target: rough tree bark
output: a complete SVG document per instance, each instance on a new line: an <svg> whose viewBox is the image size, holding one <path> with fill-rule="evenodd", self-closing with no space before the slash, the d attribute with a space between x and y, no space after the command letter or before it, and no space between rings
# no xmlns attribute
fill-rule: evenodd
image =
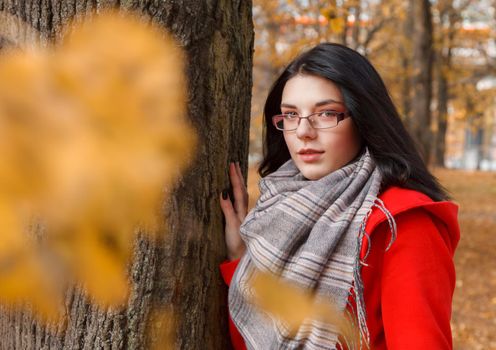
<svg viewBox="0 0 496 350"><path fill-rule="evenodd" d="M423 154L425 161L430 161L430 143L432 139L432 133L430 128L431 120L431 114L430 107L432 92L432 63L433 59L432 36L432 25L431 6L429 0L419 0L411 3L414 21L413 28L413 54L412 65L413 69L412 86L413 90L411 116L411 120L410 124L412 134L417 142Z"/></svg>
<svg viewBox="0 0 496 350"><path fill-rule="evenodd" d="M82 291L76 288L68 293L66 303L68 313L67 326L55 325L49 329L39 324L29 314L0 309L0 349L147 349L153 345L153 337L147 337L146 328L153 308L171 305L178 319L176 348L181 349L228 349L226 291L219 274L218 265L225 257L222 217L218 201L220 191L228 185L227 165L230 159L240 160L246 175L247 164L252 76L253 32L251 0L165 0L161 1L143 0L0 0L0 10L16 16L38 30L43 41L57 40L63 25L73 17L115 6L125 10L139 11L170 30L179 41L187 53L189 90L188 108L190 117L198 131L200 139L196 163L181 180L168 205L165 215L168 231L162 244L153 244L141 238L136 241L133 265L129 268L133 292L124 310L100 310L90 304ZM10 38L0 38L2 45L11 44Z"/></svg>

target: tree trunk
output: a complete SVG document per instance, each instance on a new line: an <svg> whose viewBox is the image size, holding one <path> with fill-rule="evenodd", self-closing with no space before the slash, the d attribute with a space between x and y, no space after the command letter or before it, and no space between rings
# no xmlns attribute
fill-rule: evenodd
<svg viewBox="0 0 496 350"><path fill-rule="evenodd" d="M448 78L446 72L451 71L452 50L455 34L456 22L461 19L453 7L452 1L445 4L446 7L441 10L440 16L439 30L441 38L441 43L436 55L437 73L437 86L438 90L437 99L437 108L438 112L437 117L437 134L435 138L434 153L435 166L445 167L446 138L448 123L448 106L450 95ZM444 27L447 27L447 33L445 33ZM447 21L447 25L443 24Z"/></svg>
<svg viewBox="0 0 496 350"><path fill-rule="evenodd" d="M436 71L437 75L438 92L437 97L438 101L437 134L435 138L435 165L441 167L445 166L444 158L445 154L446 142L448 107L449 96L448 83L444 71L445 67L442 63L443 58L439 56L439 66ZM442 55L441 51L438 55Z"/></svg>
<svg viewBox="0 0 496 350"><path fill-rule="evenodd" d="M351 29L352 31L352 46L355 50L359 49L360 43L360 37L361 27L360 18L361 14L362 4L361 0L355 2L354 9L354 15L355 19ZM347 24L347 20L346 18L346 22Z"/></svg>
<svg viewBox="0 0 496 350"><path fill-rule="evenodd" d="M410 123L413 136L417 142L426 162L430 160L430 153L431 131L430 127L431 119L430 105L432 92L432 62L433 58L432 37L432 29L431 6L429 0L421 0L412 2L414 23L413 44L413 58L412 62L413 72L412 84L413 92L411 123Z"/></svg>
<svg viewBox="0 0 496 350"><path fill-rule="evenodd" d="M246 175L247 165L252 74L253 30L250 0L169 0L159 1L137 0L40 0L36 1L0 0L0 10L18 17L40 32L40 38L46 42L58 39L63 25L74 17L113 6L126 10L138 11L170 30L179 41L187 54L187 76L189 83L188 109L190 117L198 132L200 140L195 164L181 179L174 194L168 200L165 216L167 230L159 244L153 243L141 237L136 240L133 262L130 267L131 293L127 306L121 310L98 310L78 287L66 293L67 324L48 327L39 324L27 313L0 308L0 349L148 349L155 345L153 336L148 336L147 329L153 311L170 305L177 319L176 349L229 349L229 338L227 330L227 291L220 277L218 266L225 257L224 231L218 200L220 191L229 185L227 170L229 160L240 160ZM12 43L8 38L0 38L0 43Z"/></svg>
<svg viewBox="0 0 496 350"><path fill-rule="evenodd" d="M411 71L412 57L411 52L412 48L413 22L413 2L407 2L407 15L403 25L404 36L403 40L404 44L399 47L402 72L402 79L401 90L402 88L401 103L402 109L401 118L410 132L412 129L411 107L412 103L412 86Z"/></svg>

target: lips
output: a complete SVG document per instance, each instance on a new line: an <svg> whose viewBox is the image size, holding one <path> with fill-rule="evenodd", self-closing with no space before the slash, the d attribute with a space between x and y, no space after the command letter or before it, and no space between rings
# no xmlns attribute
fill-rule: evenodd
<svg viewBox="0 0 496 350"><path fill-rule="evenodd" d="M297 152L300 158L303 161L307 163L315 162L319 160L324 152L324 151L317 150L313 149L303 149Z"/></svg>
<svg viewBox="0 0 496 350"><path fill-rule="evenodd" d="M298 154L317 154L324 153L324 151L321 151L313 149L300 149L302 150L298 151Z"/></svg>

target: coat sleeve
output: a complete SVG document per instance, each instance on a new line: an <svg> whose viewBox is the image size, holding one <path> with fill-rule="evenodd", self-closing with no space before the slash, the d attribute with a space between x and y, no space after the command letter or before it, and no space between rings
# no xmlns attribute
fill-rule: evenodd
<svg viewBox="0 0 496 350"><path fill-rule="evenodd" d="M452 337L450 324L452 300L455 284L455 271L451 247L445 243L449 241L449 233L443 223L423 209L419 208L399 214L396 218L398 236L384 256L381 287L382 315L387 346L388 350L408 350L413 349L434 350L452 349Z"/></svg>
<svg viewBox="0 0 496 350"><path fill-rule="evenodd" d="M239 263L240 259L236 259L231 261L230 260L226 260L220 265L220 269L222 277L227 286L230 286L231 281L234 273ZM229 331L231 338L232 345L234 350L246 350L246 346L242 337L231 318L229 314Z"/></svg>

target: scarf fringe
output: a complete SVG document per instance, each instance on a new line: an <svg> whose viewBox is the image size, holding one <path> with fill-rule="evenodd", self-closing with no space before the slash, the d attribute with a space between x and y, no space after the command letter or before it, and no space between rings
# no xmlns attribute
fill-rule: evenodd
<svg viewBox="0 0 496 350"><path fill-rule="evenodd" d="M392 244L396 240L397 234L397 227L393 216L385 206L383 201L376 197L373 204L366 214L360 225L359 232L357 239L355 260L353 272L354 276L353 291L358 313L353 313L353 318L358 320L359 331L360 333L359 339L360 341L358 349L362 349L364 345L366 349L370 349L370 336L366 321L366 313L365 304L363 296L363 282L361 276L361 266L369 266L365 262L369 254L371 247L371 242L369 234L365 230L366 224L371 214L373 207L377 208L383 212L387 219L392 237L385 251L389 250ZM360 259L363 237L367 237L367 251L364 257L363 261ZM346 338L345 341L349 349L356 349L354 342L352 347L348 346L349 342ZM351 323L355 326L355 321ZM365 342L361 342L363 338Z"/></svg>
<svg viewBox="0 0 496 350"><path fill-rule="evenodd" d="M396 223L393 216L386 208L382 200L376 197L376 201L378 201L380 205L378 205L374 204L374 206L381 210L385 215L387 219L392 236L390 241L385 251L388 251L393 243L396 239L397 233L397 228Z"/></svg>

